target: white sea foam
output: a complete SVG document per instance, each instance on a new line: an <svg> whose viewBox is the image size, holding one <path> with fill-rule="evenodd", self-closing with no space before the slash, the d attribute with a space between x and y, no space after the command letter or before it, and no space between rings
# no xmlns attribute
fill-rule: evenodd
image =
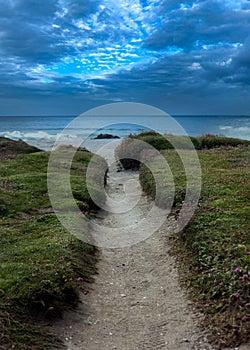
<svg viewBox="0 0 250 350"><path fill-rule="evenodd" d="M220 126L220 130L228 130L232 129L232 126Z"/></svg>
<svg viewBox="0 0 250 350"><path fill-rule="evenodd" d="M222 125L218 127L223 133L226 136L230 137L234 137L242 139L250 140L250 126L245 126L237 127L226 125Z"/></svg>
<svg viewBox="0 0 250 350"><path fill-rule="evenodd" d="M17 131L10 131L0 132L0 136L1 136L15 140L22 140L26 142L31 145L35 146L43 150L51 150L55 142L58 144L73 145L71 146L78 145L83 142L82 146L88 149L93 152L96 152L97 150L111 140L100 139L102 140L88 140L90 139L85 140L86 134L80 134L79 132L74 134L66 134L62 133L52 134L42 131L32 132L27 132L27 133L15 130Z"/></svg>
<svg viewBox="0 0 250 350"><path fill-rule="evenodd" d="M0 135L8 138L15 139L20 139L24 140L33 139L44 139L42 138L51 139L55 139L56 135L49 134L43 131L31 132L26 133L19 131L15 130L17 131L8 131L0 132Z"/></svg>
<svg viewBox="0 0 250 350"><path fill-rule="evenodd" d="M75 139L76 140L79 136L75 134L50 134L46 132L42 131L32 132L23 132L17 130L13 131L8 131L0 132L0 136L1 136L15 140L20 140L20 139L26 142L39 148L47 150L51 149L54 143L58 138L60 135L60 140L62 143L69 144L73 144Z"/></svg>

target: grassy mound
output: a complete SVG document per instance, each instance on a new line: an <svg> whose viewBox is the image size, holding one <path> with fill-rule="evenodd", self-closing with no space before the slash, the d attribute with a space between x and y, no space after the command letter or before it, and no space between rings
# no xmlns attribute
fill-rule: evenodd
<svg viewBox="0 0 250 350"><path fill-rule="evenodd" d="M47 190L47 167L49 156L49 152L40 152L35 153L19 155L12 159L1 161L0 168L0 234L1 244L0 261L1 265L0 286L0 328L0 348L7 349L46 349L55 346L61 346L60 342L49 332L49 328L45 326L49 319L60 316L65 308L76 305L80 288L87 294L88 290L86 283L92 280L91 276L96 272L96 248L78 240L63 228L51 208ZM72 164L71 175L72 192L79 207L88 216L92 216L96 208L90 197L86 186L85 173L92 154L84 150L79 150L76 154ZM105 169L106 163L100 159L100 163ZM13 149L11 157L15 154Z"/></svg>
<svg viewBox="0 0 250 350"><path fill-rule="evenodd" d="M179 259L182 278L191 289L194 299L205 314L204 326L211 330L214 343L221 347L228 345L236 345L250 340L250 244L249 223L250 211L249 200L250 160L249 156L250 148L245 146L231 147L223 147L198 151L202 169L202 193L199 205L189 225L178 237L174 237L174 244L173 251ZM184 168L175 150L166 150L161 152L167 160L171 168L175 184L175 206L176 216L182 206L182 202L184 198L186 181ZM154 178L147 167L142 166L140 170L140 179L144 191L154 197L155 190Z"/></svg>
<svg viewBox="0 0 250 350"><path fill-rule="evenodd" d="M150 166L154 171L154 176L148 166L142 164L140 167L139 177L141 186L143 191L154 200L156 199L156 205L163 208L165 207L165 203L168 203L169 194L173 185L172 181L174 182L175 188L173 202L173 206L175 207L185 199L186 176L184 168L180 158L176 150L168 150L167 162L171 170L171 174L166 174L166 168L161 166L162 161L158 156L154 157L149 161ZM158 193L158 199L155 198L156 194L156 180L159 186Z"/></svg>
<svg viewBox="0 0 250 350"><path fill-rule="evenodd" d="M29 145L23 141L22 140L16 141L4 137L0 137L0 160L8 159L14 157L18 154L26 154L38 152L40 151L39 149L33 146Z"/></svg>
<svg viewBox="0 0 250 350"><path fill-rule="evenodd" d="M116 150L116 158L119 159L125 169L139 169L141 163L148 145L152 146L157 151L175 149L189 150L195 148L195 150L217 148L223 146L229 148L239 146L239 145L246 146L250 145L250 141L208 134L200 137L177 136L170 134L162 135L153 131L146 131L136 135L131 134L123 140ZM135 140L142 141L136 143Z"/></svg>

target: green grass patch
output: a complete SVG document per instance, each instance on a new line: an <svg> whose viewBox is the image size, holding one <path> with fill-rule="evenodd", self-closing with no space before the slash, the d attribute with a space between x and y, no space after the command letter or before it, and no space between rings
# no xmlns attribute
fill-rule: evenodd
<svg viewBox="0 0 250 350"><path fill-rule="evenodd" d="M145 193L155 200L156 190L156 181L159 187L158 192L158 197L156 203L159 207L164 207L166 203L172 188L174 185L174 199L173 204L174 208L175 206L183 201L185 197L185 193L186 177L182 162L176 150L172 150L168 152L167 162L170 168L171 173L166 175L166 169L162 163L161 158L157 157L153 157L148 164L150 165L150 167L143 164L141 164L139 177L142 188Z"/></svg>
<svg viewBox="0 0 250 350"><path fill-rule="evenodd" d="M124 169L139 169L141 163L143 163L145 155L145 151L150 150L151 147L158 151L175 149L184 150L189 150L196 149L196 150L217 148L223 146L229 149L236 146L246 147L250 145L250 141L240 139L208 134L198 137L180 136L169 134L162 135L154 131L145 131L139 134L132 134L123 140L116 150L116 158L119 159ZM140 141L142 142L135 142Z"/></svg>
<svg viewBox="0 0 250 350"><path fill-rule="evenodd" d="M17 155L0 162L0 237L1 243L0 262L1 266L0 283L0 349L45 349L62 345L58 339L49 331L47 324L49 319L61 316L66 307L74 307L78 301L79 290L87 291L87 282L92 282L92 276L96 271L97 252L95 247L78 240L63 228L52 210L47 191L47 167L49 156L49 152L37 152L37 153ZM90 152L81 149L76 153L71 169L71 180L72 192L80 210L87 212L90 216L94 214L96 207L87 190L85 177L87 166L92 156ZM106 163L100 159L99 166L100 172L106 167ZM97 192L101 189L96 185Z"/></svg>
<svg viewBox="0 0 250 350"><path fill-rule="evenodd" d="M199 205L189 225L174 240L173 252L178 256L182 278L191 289L194 299L206 316L204 327L211 329L213 342L219 346L239 345L240 343L249 341L250 329L250 229L249 221L250 213L250 194L249 190L250 170L250 149L246 146L224 147L198 151L202 170L202 191ZM161 152L167 160L172 170L175 184L175 215L180 210L185 193L185 187L186 183L184 170L176 152L172 150L166 150ZM149 195L154 196L154 182L152 173L143 165L140 170L140 176L142 187Z"/></svg>

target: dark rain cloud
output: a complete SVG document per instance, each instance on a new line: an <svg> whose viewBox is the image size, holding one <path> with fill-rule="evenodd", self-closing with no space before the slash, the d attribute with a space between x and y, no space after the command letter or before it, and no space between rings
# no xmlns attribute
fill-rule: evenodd
<svg viewBox="0 0 250 350"><path fill-rule="evenodd" d="M219 42L225 43L235 43L244 41L249 34L250 18L249 12L243 6L237 11L233 8L228 7L228 2L224 1L210 0L207 1L187 2L177 9L173 7L172 11L169 11L169 5L168 1L164 2L161 7L161 22L157 29L144 41L145 47L157 50L161 50L169 46L176 46L187 50L204 45L215 44Z"/></svg>
<svg viewBox="0 0 250 350"><path fill-rule="evenodd" d="M45 2L26 0L3 1L1 0L0 5L5 11L1 11L0 30L1 34L0 47L1 56L11 57L15 57L18 59L23 59L28 61L43 62L62 56L67 50L66 46L62 48L60 35L51 31L51 27L54 14L58 10L57 3L51 0Z"/></svg>
<svg viewBox="0 0 250 350"><path fill-rule="evenodd" d="M9 106L9 102L5 104L5 100L19 99L36 101L37 105L47 97L57 98L59 111L62 101L69 101L74 109L76 99L82 107L86 101L96 104L118 100L148 102L162 105L170 101L177 106L182 101L199 101L201 107L205 100L216 101L218 108L221 108L219 99L239 102L239 96L246 96L250 89L250 5L248 1L226 1L218 0L178 2L174 0L151 1L75 0L0 0L1 11L0 16L0 98L2 105ZM71 73L70 70L62 73L50 68L68 62L79 56L80 60L86 60L86 66L90 64L89 57L96 54L96 64L107 66L106 70L97 73L93 72L93 76ZM137 63L126 61L128 55L139 58ZM240 110L248 110L250 105L238 105ZM113 66L109 66L111 60L117 60ZM195 102L190 111L195 111ZM127 64L119 65L125 60Z"/></svg>
<svg viewBox="0 0 250 350"><path fill-rule="evenodd" d="M248 37L244 44L240 49L237 55L233 58L233 62L236 66L240 67L244 67L250 69L250 37Z"/></svg>
<svg viewBox="0 0 250 350"><path fill-rule="evenodd" d="M73 18L85 18L89 15L93 13L97 12L100 1L98 0L78 1L80 0L71 0L69 1L68 2L67 8L68 10L68 15L72 17Z"/></svg>

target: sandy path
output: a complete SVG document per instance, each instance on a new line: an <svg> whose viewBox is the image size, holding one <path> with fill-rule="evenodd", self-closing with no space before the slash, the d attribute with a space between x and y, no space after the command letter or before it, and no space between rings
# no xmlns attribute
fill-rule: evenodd
<svg viewBox="0 0 250 350"><path fill-rule="evenodd" d="M53 328L58 335L63 339L68 349L101 350L117 349L122 350L145 349L188 350L194 349L201 350L214 349L207 342L204 334L199 327L199 317L194 313L185 293L180 287L173 257L168 254L169 248L169 240L172 230L172 225L170 220L168 223L147 240L130 247L119 249L106 249L101 251L101 257L98 267L99 273L96 277L96 282L90 286L91 290L87 296L82 296L82 302L77 310L66 313L63 320L57 322ZM138 206L128 215L107 214L101 211L97 220L108 226L118 226L130 220L134 221L138 220L151 204L144 195ZM134 178L138 175L131 172L125 173L112 172L109 180L108 191L116 198L123 197L123 183L129 178Z"/></svg>

